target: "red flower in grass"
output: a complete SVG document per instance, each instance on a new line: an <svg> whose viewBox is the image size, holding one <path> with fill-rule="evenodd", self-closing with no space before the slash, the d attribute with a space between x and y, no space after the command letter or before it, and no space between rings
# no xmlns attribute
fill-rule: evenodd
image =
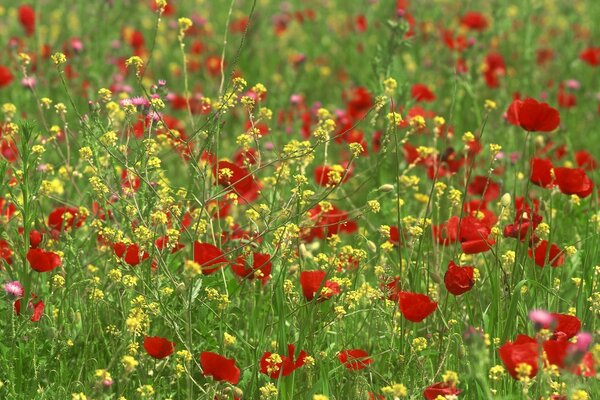
<svg viewBox="0 0 600 400"><path fill-rule="evenodd" d="M233 272L241 278L250 280L256 278L260 280L264 286L270 278L272 266L270 254L256 253L252 253L252 266L248 267L245 257L241 256L237 258L235 262L231 266Z"/></svg>
<svg viewBox="0 0 600 400"><path fill-rule="evenodd" d="M595 67L600 65L600 47L597 48L591 47L582 51L579 56L580 59L590 65Z"/></svg>
<svg viewBox="0 0 600 400"><path fill-rule="evenodd" d="M41 318L42 317L45 306L44 301L40 300L33 304L31 302L30 305L31 307L32 305L33 311L32 315L30 319L33 322L38 322Z"/></svg>
<svg viewBox="0 0 600 400"><path fill-rule="evenodd" d="M42 300L38 300L35 304L33 301L38 297L32 293L32 300L29 301L28 306L30 308L33 310L32 315L30 321L34 322L38 322L41 318L43 314L45 308L45 304ZM16 315L20 315L21 311L21 299L17 299L13 304L13 308Z"/></svg>
<svg viewBox="0 0 600 400"><path fill-rule="evenodd" d="M57 207L49 214L48 219L48 225L50 228L55 229L60 231L75 227L77 228L81 226L85 220L85 217L81 217L77 208L71 207Z"/></svg>
<svg viewBox="0 0 600 400"><path fill-rule="evenodd" d="M0 259L1 259L5 260L10 266L12 263L12 258L13 252L9 245L5 240L1 239L0 240Z"/></svg>
<svg viewBox="0 0 600 400"><path fill-rule="evenodd" d="M438 382L426 388L423 394L426 400L436 400L441 395L444 399L447 396L458 396L462 391L452 384L444 382Z"/></svg>
<svg viewBox="0 0 600 400"><path fill-rule="evenodd" d="M486 84L489 88L498 88L500 85L500 77L504 76L506 72L506 67L504 59L502 55L498 53L491 53L486 56L485 63L485 68L483 73Z"/></svg>
<svg viewBox="0 0 600 400"><path fill-rule="evenodd" d="M552 172L553 166L551 161L547 159L532 158L530 162L531 171L530 176L530 181L536 185L545 188L550 188L553 184L553 179Z"/></svg>
<svg viewBox="0 0 600 400"><path fill-rule="evenodd" d="M149 254L144 251L140 253L140 249L137 244L133 244L127 245L121 242L113 244L113 250L118 257L123 259L127 264L131 266L135 266L149 258Z"/></svg>
<svg viewBox="0 0 600 400"><path fill-rule="evenodd" d="M572 195L574 194L581 198L585 198L591 194L594 186L592 181L586 174L584 170L579 168L571 168L559 167L554 169L554 173L556 178L556 182L561 192L567 195Z"/></svg>
<svg viewBox="0 0 600 400"><path fill-rule="evenodd" d="M581 349L577 343L572 343L565 340L548 340L543 343L543 347L548 365L555 365L560 368L567 370L573 374L588 377L595 376L594 362L591 353L587 352L586 348Z"/></svg>
<svg viewBox="0 0 600 400"><path fill-rule="evenodd" d="M277 379L281 376L285 377L289 375L294 371L304 365L307 355L305 351L301 350L297 358L294 361L295 347L293 344L288 344L288 356L278 356L281 358L281 362L275 362L271 357L273 353L269 352L265 352L261 358L260 363L260 372L267 375L273 379Z"/></svg>
<svg viewBox="0 0 600 400"><path fill-rule="evenodd" d="M560 123L560 115L558 111L550 106L546 103L541 103L531 97L524 100L514 100L509 107L507 111L507 119L509 123L519 126L525 130L532 132L537 131L546 132L550 132L556 129Z"/></svg>
<svg viewBox="0 0 600 400"><path fill-rule="evenodd" d="M40 231L36 230L31 230L29 234L29 243L31 248L37 248L41 243L43 239L43 235Z"/></svg>
<svg viewBox="0 0 600 400"><path fill-rule="evenodd" d="M308 214L311 220L314 221L314 226L303 231L301 235L302 239L310 242L316 238L321 239L328 237L334 234L345 233L350 234L356 232L358 228L357 222L349 218L349 214L345 211L339 209L333 205L325 211L320 205L318 205L308 210Z"/></svg>
<svg viewBox="0 0 600 400"><path fill-rule="evenodd" d="M344 364L345 368L353 370L361 370L365 368L374 361L369 357L369 355L366 351L359 349L351 349L347 350L343 350L338 354L338 358L342 364Z"/></svg>
<svg viewBox="0 0 600 400"><path fill-rule="evenodd" d="M498 197L500 192L500 188L499 184L491 180L486 176L477 176L473 178L468 187L468 193L472 195L481 195L484 201L488 202L494 200Z"/></svg>
<svg viewBox="0 0 600 400"><path fill-rule="evenodd" d="M507 342L499 348L499 354L507 370L514 379L518 379L520 373L522 377L533 377L537 374L538 366L538 344L535 339L525 335L518 335L514 342ZM523 367L523 364L530 367Z"/></svg>
<svg viewBox="0 0 600 400"><path fill-rule="evenodd" d="M200 362L204 376L212 376L215 380L228 382L234 385L238 383L240 378L240 370L235 364L235 360L226 358L216 353L210 352L202 352L200 356Z"/></svg>
<svg viewBox="0 0 600 400"><path fill-rule="evenodd" d="M380 283L380 287L387 299L397 302L399 301L399 295L401 292L401 279L399 276Z"/></svg>
<svg viewBox="0 0 600 400"><path fill-rule="evenodd" d="M53 252L49 251L45 251L39 248L35 248L29 250L26 257L32 269L38 272L48 272L53 270L61 265L62 261L59 255Z"/></svg>
<svg viewBox="0 0 600 400"><path fill-rule="evenodd" d="M586 171L591 171L597 169L599 164L596 160L588 151L584 150L580 150L575 153L575 161L579 167Z"/></svg>
<svg viewBox="0 0 600 400"><path fill-rule="evenodd" d="M227 262L223 252L218 248L211 244L195 241L193 247L193 256L194 262L198 263L201 267L202 273L205 275L209 275L215 272Z"/></svg>
<svg viewBox="0 0 600 400"><path fill-rule="evenodd" d="M465 13L461 20L461 25L471 30L480 31L484 31L488 26L488 22L486 18L480 13L475 11L470 11Z"/></svg>
<svg viewBox="0 0 600 400"><path fill-rule="evenodd" d="M427 102L433 102L436 98L435 94L424 84L417 83L412 86L411 93L412 98L416 101Z"/></svg>
<svg viewBox="0 0 600 400"><path fill-rule="evenodd" d="M504 237L512 237L521 240L525 240L526 236L529 232L531 235L542 221L542 216L531 210L519 209L516 214L513 224L505 226L503 232Z"/></svg>
<svg viewBox="0 0 600 400"><path fill-rule="evenodd" d="M35 31L35 11L31 6L27 5L23 5L18 8L19 16L19 21L21 25L26 32L27 36L31 36Z"/></svg>
<svg viewBox="0 0 600 400"><path fill-rule="evenodd" d="M552 316L556 325L553 330L554 333L557 338L561 338L566 340L570 339L578 334L581 328L581 321L577 317L566 314L555 313L551 313L551 317Z"/></svg>
<svg viewBox="0 0 600 400"><path fill-rule="evenodd" d="M438 303L431 300L427 295L410 292L400 292L398 296L399 298L399 307L401 312L406 319L412 322L419 322L423 320L437 309Z"/></svg>
<svg viewBox="0 0 600 400"><path fill-rule="evenodd" d="M366 88L362 87L357 87L352 90L343 94L343 96L346 101L347 107L347 113L352 119L357 120L363 117L372 106L374 104L372 95Z"/></svg>
<svg viewBox="0 0 600 400"><path fill-rule="evenodd" d="M401 245L403 241L404 238L406 237L407 233L403 231L401 235L399 228L396 226L390 226L390 234L389 241L393 244L397 246Z"/></svg>
<svg viewBox="0 0 600 400"><path fill-rule="evenodd" d="M458 240L459 224L460 219L456 216L452 216L447 222L442 223L438 225L432 225L432 233L434 238L438 244L446 246L450 244L454 243Z"/></svg>
<svg viewBox="0 0 600 400"><path fill-rule="evenodd" d="M213 172L219 184L227 188L231 187L240 197L240 200L247 202L255 200L258 196L258 191L261 189L259 183L255 180L253 175L246 168L227 161L222 160L213 164Z"/></svg>
<svg viewBox="0 0 600 400"><path fill-rule="evenodd" d="M334 295L338 294L341 292L339 284L325 279L326 275L326 272L321 270L316 270L314 271L303 271L300 275L300 282L304 296L309 301L313 300L319 289L321 289L317 300L325 300L330 298Z"/></svg>
<svg viewBox="0 0 600 400"><path fill-rule="evenodd" d="M486 238L484 239L480 239L461 242L461 248L464 254L477 254L489 251L495 243L495 240L491 238Z"/></svg>
<svg viewBox="0 0 600 400"><path fill-rule="evenodd" d="M444 277L444 283L447 290L453 295L458 296L467 292L474 286L474 267L468 266L461 267L457 265L452 261L450 261Z"/></svg>
<svg viewBox="0 0 600 400"><path fill-rule="evenodd" d="M462 251L466 254L476 254L488 251L490 250L491 246L495 244L495 240L488 236L491 234L491 228L477 218L471 216L467 216L460 220L459 235Z"/></svg>
<svg viewBox="0 0 600 400"><path fill-rule="evenodd" d="M314 174L315 180L318 185L326 187L336 186L347 181L351 177L352 171L351 169L347 169L341 165L335 165L331 166L325 165L316 167Z"/></svg>
<svg viewBox="0 0 600 400"><path fill-rule="evenodd" d="M157 336L152 337L145 337L144 340L143 345L147 353L152 357L157 359L161 359L165 358L169 356L173 353L175 346L175 342L172 342L164 338Z"/></svg>
<svg viewBox="0 0 600 400"><path fill-rule="evenodd" d="M2 65L0 65L0 88L4 87L10 84L13 80L13 75L10 70L10 69ZM16 146L13 145L13 148L14 146L16 151ZM9 157L4 156L8 159Z"/></svg>
<svg viewBox="0 0 600 400"><path fill-rule="evenodd" d="M171 249L171 253L175 253L185 247L185 245L179 242L174 242L176 243L171 244L167 235L159 237L155 241L155 245L157 249L161 251L167 249Z"/></svg>
<svg viewBox="0 0 600 400"><path fill-rule="evenodd" d="M548 241L542 240L533 245L528 251L529 257L534 259L536 265L540 267L544 267L548 263L555 268L560 266L564 264L564 260L565 258L564 254L557 245L553 244L553 243L549 245Z"/></svg>

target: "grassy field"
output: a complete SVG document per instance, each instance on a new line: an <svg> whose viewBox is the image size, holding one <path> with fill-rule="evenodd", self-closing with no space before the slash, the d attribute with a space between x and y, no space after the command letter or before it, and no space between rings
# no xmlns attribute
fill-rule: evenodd
<svg viewBox="0 0 600 400"><path fill-rule="evenodd" d="M600 3L593 1L531 0L516 1L384 0L96 0L0 2L0 216L0 332L0 399L207 399L364 400L399 399L513 399L592 400L599 397L600 231L600 23Z"/></svg>

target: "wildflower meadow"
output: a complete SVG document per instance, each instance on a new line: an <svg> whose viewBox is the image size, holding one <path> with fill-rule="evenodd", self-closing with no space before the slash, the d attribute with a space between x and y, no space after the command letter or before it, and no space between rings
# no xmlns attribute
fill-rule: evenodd
<svg viewBox="0 0 600 400"><path fill-rule="evenodd" d="M388 400L411 399L442 400L600 400L600 325L600 1L586 0L0 0L0 399L81 400Z"/></svg>

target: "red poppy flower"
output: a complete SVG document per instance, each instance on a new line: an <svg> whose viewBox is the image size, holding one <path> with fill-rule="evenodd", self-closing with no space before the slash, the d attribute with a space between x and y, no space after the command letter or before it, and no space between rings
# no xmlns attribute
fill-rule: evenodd
<svg viewBox="0 0 600 400"><path fill-rule="evenodd" d="M77 208L71 207L57 207L49 214L48 221L48 226L53 229L61 231L71 228L74 226L78 228L84 223L85 217L81 217Z"/></svg>
<svg viewBox="0 0 600 400"><path fill-rule="evenodd" d="M140 253L140 249L137 244L133 244L127 245L121 242L113 244L113 250L118 257L123 259L127 264L131 266L135 266L149 258L149 254L145 251Z"/></svg>
<svg viewBox="0 0 600 400"><path fill-rule="evenodd" d="M165 235L160 237L155 240L155 245L158 250L171 249L171 253L174 253L180 250L185 247L185 245L181 243L177 242L171 245L169 241L169 237Z"/></svg>
<svg viewBox="0 0 600 400"><path fill-rule="evenodd" d="M366 88L362 87L355 87L352 91L345 93L343 97L347 102L347 113L353 120L357 120L363 117L366 113L374 104L372 96Z"/></svg>
<svg viewBox="0 0 600 400"><path fill-rule="evenodd" d="M495 240L488 236L491 234L491 228L482 221L472 216L467 216L460 220L459 235L459 239L461 242L461 247L464 253L469 254L474 254L489 251L492 245L495 244Z"/></svg>
<svg viewBox="0 0 600 400"><path fill-rule="evenodd" d="M212 76L216 76L220 74L222 61L221 57L216 55L209 55L205 60L205 66L208 73ZM227 67L223 59L223 67L224 69Z"/></svg>
<svg viewBox="0 0 600 400"><path fill-rule="evenodd" d="M554 168L554 172L557 184L562 193L569 195L573 195L574 194L581 198L585 198L591 194L594 186L592 181L586 174L584 170L579 168L571 168L560 167Z"/></svg>
<svg viewBox="0 0 600 400"><path fill-rule="evenodd" d="M361 370L365 368L374 361L369 357L369 355L366 351L359 349L351 349L347 350L343 350L338 354L338 358L342 364L344 364L345 368L353 370Z"/></svg>
<svg viewBox="0 0 600 400"><path fill-rule="evenodd" d="M5 260L10 266L12 263L12 256L13 252L9 245L5 240L1 239L0 240L0 259L1 259Z"/></svg>
<svg viewBox="0 0 600 400"><path fill-rule="evenodd" d="M493 226L497 223L498 218L495 213L487 208L487 201L483 200L474 200L466 201L463 206L463 210L469 215L475 217L481 221L485 226Z"/></svg>
<svg viewBox="0 0 600 400"><path fill-rule="evenodd" d="M575 153L575 161L579 167L586 171L591 171L597 169L599 164L596 160L588 151L584 150L580 150Z"/></svg>
<svg viewBox="0 0 600 400"><path fill-rule="evenodd" d="M39 248L35 248L29 250L27 254L27 259L32 269L38 272L48 272L58 267L63 263L59 255L53 252L49 251L45 251Z"/></svg>
<svg viewBox="0 0 600 400"><path fill-rule="evenodd" d="M13 78L13 74L11 73L10 69L2 65L0 65L0 88L4 87L8 85L12 82ZM9 157L4 156L7 158Z"/></svg>
<svg viewBox="0 0 600 400"><path fill-rule="evenodd" d="M497 183L491 180L486 176L475 176L469 184L468 189L468 193L472 195L481 195L484 201L492 201L496 199L499 195L500 191L500 185Z"/></svg>
<svg viewBox="0 0 600 400"><path fill-rule="evenodd" d="M19 16L19 21L21 25L26 32L27 36L31 36L35 31L35 11L31 6L27 5L23 5L18 8Z"/></svg>
<svg viewBox="0 0 600 400"><path fill-rule="evenodd" d="M331 298L333 295L337 295L341 292L339 284L326 280L325 282L326 272L321 270L317 270L313 271L303 271L300 275L300 282L304 296L309 301L313 300L319 289L322 289L317 299L322 300Z"/></svg>
<svg viewBox="0 0 600 400"><path fill-rule="evenodd" d="M252 185L253 177L246 169L228 161L222 160L213 165L213 172L217 178L217 182L225 187L232 186L237 192L246 192Z"/></svg>
<svg viewBox="0 0 600 400"><path fill-rule="evenodd" d="M499 354L507 370L514 379L518 379L517 367L521 364L526 364L532 367L528 377L533 377L537 374L538 366L538 345L535 339L525 335L518 335L514 342L507 342L499 348Z"/></svg>
<svg viewBox="0 0 600 400"><path fill-rule="evenodd" d="M342 165L335 165L333 166L324 165L318 166L315 170L314 175L316 183L322 186L326 187L335 186L339 184L344 183L351 177L352 171L343 167Z"/></svg>
<svg viewBox="0 0 600 400"><path fill-rule="evenodd" d="M506 74L506 68L504 59L502 55L498 53L492 53L487 55L484 63L485 67L483 72L486 85L490 88L498 88L500 85L500 78Z"/></svg>
<svg viewBox="0 0 600 400"><path fill-rule="evenodd" d="M459 224L459 220L460 220L458 216L452 216L448 221L438 225L432 225L432 234L438 244L446 246L450 244L455 243L458 239Z"/></svg>
<svg viewBox="0 0 600 400"><path fill-rule="evenodd" d="M31 230L29 234L29 243L31 248L36 248L39 246L43 239L43 235L40 231L36 230Z"/></svg>
<svg viewBox="0 0 600 400"><path fill-rule="evenodd" d="M553 330L556 337L561 338L568 340L578 334L581 328L581 322L578 317L565 314L555 313L551 313L551 315L554 319L556 325Z"/></svg>
<svg viewBox="0 0 600 400"><path fill-rule="evenodd" d="M531 132L535 131L550 132L556 129L560 123L560 115L558 111L550 106L546 103L541 103L536 100L531 98L523 100L516 99L512 102L507 111L507 119L509 123L519 126L525 130Z"/></svg>
<svg viewBox="0 0 600 400"><path fill-rule="evenodd" d="M202 273L205 275L209 275L215 272L227 262L223 252L220 249L213 245L208 243L201 243L195 240L193 247L193 256L194 262L198 263L201 267Z"/></svg>
<svg viewBox="0 0 600 400"><path fill-rule="evenodd" d="M267 375L273 379L277 379L281 376L285 377L289 375L294 371L304 365L307 355L305 351L301 350L297 358L294 361L295 347L293 344L288 344L288 356L280 356L282 362L274 363L269 359L273 353L269 352L265 352L261 358L260 363L260 372Z"/></svg>
<svg viewBox="0 0 600 400"><path fill-rule="evenodd" d="M600 64L600 47L596 48L592 47L586 49L581 52L579 58L591 66L599 66Z"/></svg>
<svg viewBox="0 0 600 400"><path fill-rule="evenodd" d="M365 16L361 14L361 15L356 16L354 22L355 20L355 26L357 31L363 33L361 32L365 32L367 29L367 20Z"/></svg>
<svg viewBox="0 0 600 400"><path fill-rule="evenodd" d="M124 169L121 174L121 188L125 194L130 194L133 192L137 192L141 184L141 180L138 176L131 172L128 172L127 169Z"/></svg>
<svg viewBox="0 0 600 400"><path fill-rule="evenodd" d="M560 266L564 264L565 257L563 253L558 246L552 243L548 248L549 243L545 240L542 240L531 246L533 247L528 250L529 257L534 259L536 265L540 267L544 267L548 263L555 268Z"/></svg>
<svg viewBox="0 0 600 400"><path fill-rule="evenodd" d="M577 105L577 99L575 95L576 94L571 93L566 90L565 89L563 84L561 84L557 93L557 102L559 106L559 107L566 108L571 108Z"/></svg>
<svg viewBox="0 0 600 400"><path fill-rule="evenodd" d="M241 278L250 280L256 278L257 278L262 282L263 286L267 283L271 276L270 277L272 266L270 254L256 253L252 253L252 266L248 267L245 256L239 256L231 266L233 272Z"/></svg>
<svg viewBox="0 0 600 400"><path fill-rule="evenodd" d="M553 184L553 179L552 172L553 166L551 161L547 159L532 158L530 162L531 171L530 176L530 181L536 185L545 188L550 188Z"/></svg>
<svg viewBox="0 0 600 400"><path fill-rule="evenodd" d="M523 241L528 233L532 234L540 223L542 222L542 217L535 212L530 210L521 209L517 211L513 224L504 227L503 233L504 237L511 237Z"/></svg>
<svg viewBox="0 0 600 400"><path fill-rule="evenodd" d="M397 302L399 301L399 295L401 291L401 279L399 276L380 283L380 287L385 295L387 299Z"/></svg>
<svg viewBox="0 0 600 400"><path fill-rule="evenodd" d="M458 296L467 292L473 287L474 283L473 274L474 276L474 267L468 266L461 267L457 265L452 261L450 261L444 277L444 283L447 290L453 295Z"/></svg>
<svg viewBox="0 0 600 400"><path fill-rule="evenodd" d="M175 8L171 2L169 2L164 8L163 15L166 16L172 15L175 11ZM150 4L151 8L154 12L158 11L158 5L157 5L155 0L150 0Z"/></svg>
<svg viewBox="0 0 600 400"><path fill-rule="evenodd" d="M45 304L41 299L34 304L31 301L29 305L32 306L33 310L32 317L31 315L30 321L34 322L38 322L41 318L45 307Z"/></svg>
<svg viewBox="0 0 600 400"><path fill-rule="evenodd" d="M133 30L131 34L128 39L129 43L134 49L139 50L143 48L145 44L145 40L143 35L144 34L137 30Z"/></svg>
<svg viewBox="0 0 600 400"><path fill-rule="evenodd" d="M410 292L399 292L399 307L401 312L406 319L412 322L419 322L423 320L437 309L438 303L431 300L427 295Z"/></svg>
<svg viewBox="0 0 600 400"><path fill-rule="evenodd" d="M399 246L402 242L404 237L406 237L406 232L403 231L402 236L400 233L400 229L396 226L390 226L390 234L389 241L393 244Z"/></svg>
<svg viewBox="0 0 600 400"><path fill-rule="evenodd" d="M161 359L165 358L169 356L173 353L175 346L175 342L171 342L164 338L157 336L152 337L145 337L144 340L143 345L147 353L152 357L157 359Z"/></svg>
<svg viewBox="0 0 600 400"><path fill-rule="evenodd" d="M212 376L215 380L228 382L234 385L238 383L240 378L240 371L235 364L235 360L226 358L216 353L210 352L202 352L200 356L200 362L204 376Z"/></svg>
<svg viewBox="0 0 600 400"><path fill-rule="evenodd" d="M412 98L416 101L425 102L433 102L436 98L435 94L424 84L417 83L412 86L411 90L411 94Z"/></svg>
<svg viewBox="0 0 600 400"><path fill-rule="evenodd" d="M448 383L442 382L438 382L426 388L423 393L424 397L428 400L436 400L440 396L444 398L447 396L458 396L462 391L454 385Z"/></svg>
<svg viewBox="0 0 600 400"><path fill-rule="evenodd" d="M488 22L486 18L480 13L475 11L470 11L465 13L461 20L461 25L466 27L469 29L477 31L481 31L485 30L488 26Z"/></svg>
<svg viewBox="0 0 600 400"><path fill-rule="evenodd" d="M348 213L332 205L330 209L324 211L319 204L308 211L309 218L314 221L315 225L302 233L301 238L310 242L316 238L321 239L328 237L334 234L345 233L353 233L357 231L358 227L357 223L353 220L350 219Z"/></svg>
<svg viewBox="0 0 600 400"><path fill-rule="evenodd" d="M561 369L565 369L574 374L586 377L591 377L595 376L594 362L591 353L585 351L578 348L577 344L564 340L548 340L543 343L543 347L546 358L549 365L555 365Z"/></svg>
<svg viewBox="0 0 600 400"><path fill-rule="evenodd" d="M461 250L466 254L477 254L489 251L495 243L495 240L492 238L486 238L480 239L472 240L461 242Z"/></svg>

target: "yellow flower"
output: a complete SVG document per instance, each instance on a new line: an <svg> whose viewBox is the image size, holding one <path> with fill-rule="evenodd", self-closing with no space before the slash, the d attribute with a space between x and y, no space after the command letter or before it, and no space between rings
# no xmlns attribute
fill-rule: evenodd
<svg viewBox="0 0 600 400"><path fill-rule="evenodd" d="M52 60L55 65L61 65L65 63L66 63L67 59L64 53L60 52L55 52L51 57Z"/></svg>

